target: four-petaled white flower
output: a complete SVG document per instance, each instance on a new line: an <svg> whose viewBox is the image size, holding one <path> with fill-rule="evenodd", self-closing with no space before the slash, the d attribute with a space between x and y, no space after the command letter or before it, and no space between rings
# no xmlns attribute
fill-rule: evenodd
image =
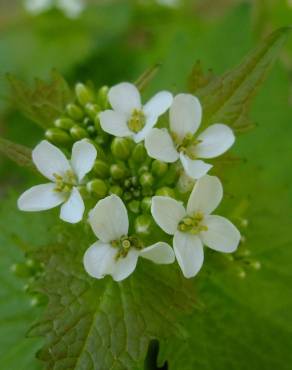
<svg viewBox="0 0 292 370"><path fill-rule="evenodd" d="M131 136L137 143L143 140L156 123L159 116L166 112L171 105L173 99L172 94L166 91L159 92L153 97L142 107L140 93L134 84L124 82L112 87L109 91L108 98L113 110L108 110L104 111L99 114L100 122L102 129L106 132L115 136L122 137Z"/></svg>
<svg viewBox="0 0 292 370"><path fill-rule="evenodd" d="M27 10L33 14L38 14L46 11L55 6L65 13L66 16L70 18L74 18L78 17L83 10L85 6L85 5L83 0L25 0L25 6Z"/></svg>
<svg viewBox="0 0 292 370"><path fill-rule="evenodd" d="M173 250L167 243L159 242L145 248L137 237L133 236L128 236L129 223L127 210L122 200L117 195L111 195L99 201L93 210L89 213L89 222L95 234L99 240L88 248L84 256L84 266L89 275L98 279L102 278L106 275L111 275L115 281L120 281L128 277L135 269L139 256L143 257L156 263L163 264L173 263L175 259Z"/></svg>
<svg viewBox="0 0 292 370"><path fill-rule="evenodd" d="M194 135L200 126L202 117L202 109L199 100L195 97L189 94L179 94L174 98L171 106L169 115L170 123L170 130L171 134L165 129L161 129L153 128L145 139L145 146L150 157L166 162L171 163L180 160L187 174L194 179L198 179L206 174L212 166L197 158L213 158L222 154L231 147L235 139L232 130L227 126L223 124L213 124L196 137Z"/></svg>
<svg viewBox="0 0 292 370"><path fill-rule="evenodd" d="M93 167L97 153L95 147L85 139L75 143L72 148L72 155L70 163L62 151L47 141L40 142L32 152L32 157L33 161L40 173L53 182L35 186L23 193L18 200L18 206L20 210L27 211L40 211L50 209L64 203L61 207L60 218L70 223L77 223L82 219L84 211L84 203L76 185L81 184L84 177Z"/></svg>
<svg viewBox="0 0 292 370"><path fill-rule="evenodd" d="M158 225L167 233L174 236L173 240L173 244L175 255L185 277L188 278L195 276L202 266L204 257L203 248L203 244L214 250L227 253L233 252L237 249L240 239L240 234L236 227L228 220L223 217L215 215L211 215L212 211L217 208L223 196L223 191L221 183L217 177L206 175L198 180L189 198L186 211L182 203L176 200L168 197L156 196L152 198L152 204L151 211L154 218Z"/></svg>

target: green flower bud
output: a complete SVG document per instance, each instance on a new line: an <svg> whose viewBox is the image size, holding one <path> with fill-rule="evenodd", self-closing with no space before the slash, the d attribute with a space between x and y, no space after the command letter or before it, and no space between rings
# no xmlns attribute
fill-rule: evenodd
<svg viewBox="0 0 292 370"><path fill-rule="evenodd" d="M84 116L84 112L81 107L80 107L76 104L70 103L66 106L66 110L68 114L73 120L77 120L77 121L81 120Z"/></svg>
<svg viewBox="0 0 292 370"><path fill-rule="evenodd" d="M151 169L152 173L156 176L161 177L167 172L168 168L168 164L164 162L158 160L154 160L152 163Z"/></svg>
<svg viewBox="0 0 292 370"><path fill-rule="evenodd" d="M119 180L120 179L124 178L126 176L127 172L125 165L123 163L120 163L116 164L112 164L110 168L110 173L113 179Z"/></svg>
<svg viewBox="0 0 292 370"><path fill-rule="evenodd" d="M78 101L81 105L85 107L87 103L93 102L94 100L94 94L92 90L89 87L82 83L77 83L75 87L75 91Z"/></svg>
<svg viewBox="0 0 292 370"><path fill-rule="evenodd" d="M88 126L87 128L87 132L88 132L90 136L94 136L96 133L96 128L95 127L91 125L92 126Z"/></svg>
<svg viewBox="0 0 292 370"><path fill-rule="evenodd" d="M153 223L152 221L152 217L149 215L139 215L135 220L134 224L135 232L143 236L147 236L150 235Z"/></svg>
<svg viewBox="0 0 292 370"><path fill-rule="evenodd" d="M122 196L123 192L122 188L121 187L117 185L112 185L114 186L111 186L109 190L109 194L114 194L120 197Z"/></svg>
<svg viewBox="0 0 292 370"><path fill-rule="evenodd" d="M111 151L114 156L118 159L123 160L127 159L130 155L131 151L131 146L132 142L127 138L124 138L116 137L112 140L111 147Z"/></svg>
<svg viewBox="0 0 292 370"><path fill-rule="evenodd" d="M129 210L134 213L137 214L139 213L140 209L140 202L137 200L132 200L132 201L128 203Z"/></svg>
<svg viewBox="0 0 292 370"><path fill-rule="evenodd" d="M154 178L152 174L150 172L146 172L142 174L139 179L140 183L142 187L149 187L153 186L154 182Z"/></svg>
<svg viewBox="0 0 292 370"><path fill-rule="evenodd" d="M158 189L157 188L156 195L160 196L164 196L168 197L175 198L175 193L173 189L169 187L165 186L166 187L162 187Z"/></svg>
<svg viewBox="0 0 292 370"><path fill-rule="evenodd" d="M70 129L70 133L73 138L73 139L78 140L88 137L88 135L87 130L77 125L75 125Z"/></svg>
<svg viewBox="0 0 292 370"><path fill-rule="evenodd" d="M69 134L63 130L58 128L51 128L45 131L45 138L54 144L59 145L67 145L71 143L72 141L72 140Z"/></svg>
<svg viewBox="0 0 292 370"><path fill-rule="evenodd" d="M86 186L82 185L79 185L78 188L78 190L82 197L84 199L88 198L89 194L87 189Z"/></svg>
<svg viewBox="0 0 292 370"><path fill-rule="evenodd" d="M144 197L141 202L141 209L145 212L150 212L151 208L152 198L150 197Z"/></svg>
<svg viewBox="0 0 292 370"><path fill-rule="evenodd" d="M107 186L105 182L103 180L99 179L95 179L87 183L87 190L92 194L98 197L99 198L104 198L107 193Z"/></svg>
<svg viewBox="0 0 292 370"><path fill-rule="evenodd" d="M34 307L41 306L45 305L47 303L47 299L46 296L40 294L35 294L31 299L30 301L30 305Z"/></svg>
<svg viewBox="0 0 292 370"><path fill-rule="evenodd" d="M102 108L105 109L109 106L108 99L108 93L109 89L108 86L104 86L100 88L98 92L98 101Z"/></svg>
<svg viewBox="0 0 292 370"><path fill-rule="evenodd" d="M126 201L130 201L132 198L132 194L129 192L125 192L123 195L123 199Z"/></svg>
<svg viewBox="0 0 292 370"><path fill-rule="evenodd" d="M69 130L73 125L74 127L75 123L72 119L68 118L59 118L54 121L54 123L55 127L66 130Z"/></svg>
<svg viewBox="0 0 292 370"><path fill-rule="evenodd" d="M31 270L26 264L22 263L15 263L17 264L13 264L10 268L13 273L17 276L22 278L26 278L31 276L32 274Z"/></svg>
<svg viewBox="0 0 292 370"><path fill-rule="evenodd" d="M147 165L143 165L139 168L138 173L140 175L141 175L149 171L149 167Z"/></svg>
<svg viewBox="0 0 292 370"><path fill-rule="evenodd" d="M90 103L92 102L88 103L87 103L85 107L86 112L91 119L94 120L96 119L96 117L101 110L100 106L98 104Z"/></svg>
<svg viewBox="0 0 292 370"><path fill-rule="evenodd" d="M98 177L102 178L106 178L108 177L110 173L109 166L105 161L98 159L95 162L93 169L94 174Z"/></svg>
<svg viewBox="0 0 292 370"><path fill-rule="evenodd" d="M132 154L132 158L136 163L140 163L144 162L147 157L147 153L143 143L138 143L134 148Z"/></svg>

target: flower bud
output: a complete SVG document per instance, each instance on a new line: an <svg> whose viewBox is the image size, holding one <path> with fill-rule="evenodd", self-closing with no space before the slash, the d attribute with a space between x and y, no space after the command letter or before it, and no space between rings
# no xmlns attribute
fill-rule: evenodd
<svg viewBox="0 0 292 370"><path fill-rule="evenodd" d="M146 236L150 235L153 223L152 221L152 217L149 215L139 215L135 220L134 225L135 231L136 233L141 235Z"/></svg>
<svg viewBox="0 0 292 370"><path fill-rule="evenodd" d="M173 189L169 187L168 187L164 186L166 187L162 187L158 189L157 188L156 195L160 196L164 196L168 197L175 198L175 193Z"/></svg>
<svg viewBox="0 0 292 370"><path fill-rule="evenodd" d="M124 178L126 176L127 172L125 165L123 163L120 163L116 164L112 164L110 168L110 173L113 179L119 180L120 179Z"/></svg>
<svg viewBox="0 0 292 370"><path fill-rule="evenodd" d="M72 119L77 121L81 120L84 116L84 112L81 107L80 107L76 104L70 103L66 106L66 110L68 114Z"/></svg>
<svg viewBox="0 0 292 370"><path fill-rule="evenodd" d="M77 83L75 87L75 91L78 101L82 106L86 106L86 104L94 101L94 94L92 90L89 87L82 83Z"/></svg>
<svg viewBox="0 0 292 370"><path fill-rule="evenodd" d="M110 172L108 164L104 161L99 159L97 159L93 167L93 172L97 177L102 178L106 178L109 176Z"/></svg>
<svg viewBox="0 0 292 370"><path fill-rule="evenodd" d="M141 209L145 212L150 212L151 208L152 198L150 197L144 197L141 202Z"/></svg>
<svg viewBox="0 0 292 370"><path fill-rule="evenodd" d="M105 182L103 180L99 179L95 179L87 183L87 190L92 194L98 197L99 198L104 198L107 193L107 186Z"/></svg>
<svg viewBox="0 0 292 370"><path fill-rule="evenodd" d="M137 200L132 200L132 201L128 203L129 210L134 213L137 214L139 213L140 209L140 202Z"/></svg>
<svg viewBox="0 0 292 370"><path fill-rule="evenodd" d="M17 276L22 278L26 278L31 276L32 274L31 270L28 266L23 263L15 263L17 264L13 264L10 268L13 273Z"/></svg>
<svg viewBox="0 0 292 370"><path fill-rule="evenodd" d="M45 131L45 138L54 144L59 145L67 145L72 142L72 140L68 133L61 129L57 128L51 128Z"/></svg>
<svg viewBox="0 0 292 370"><path fill-rule="evenodd" d="M140 183L142 187L150 187L154 184L154 180L153 176L150 172L146 172L142 174L139 179Z"/></svg>
<svg viewBox="0 0 292 370"><path fill-rule="evenodd" d="M132 158L136 163L140 163L144 162L147 157L147 153L143 143L140 143L136 145L135 146L132 153Z"/></svg>
<svg viewBox="0 0 292 370"><path fill-rule="evenodd" d="M108 99L108 93L109 89L108 86L102 86L98 91L98 101L102 108L103 109L109 108L107 107L109 106Z"/></svg>
<svg viewBox="0 0 292 370"><path fill-rule="evenodd" d="M168 164L164 162L158 160L154 160L152 163L151 170L153 174L154 175L160 177L161 177L167 172L168 168Z"/></svg>
<svg viewBox="0 0 292 370"><path fill-rule="evenodd" d="M68 130L73 126L75 125L75 123L72 119L68 118L59 118L54 121L54 126L61 129Z"/></svg>
<svg viewBox="0 0 292 370"><path fill-rule="evenodd" d="M114 194L120 197L122 196L123 192L122 188L121 187L117 185L112 185L114 186L111 186L109 190L109 194Z"/></svg>
<svg viewBox="0 0 292 370"><path fill-rule="evenodd" d="M70 129L70 133L74 140L80 140L84 138L88 137L88 135L87 130L77 125L75 125Z"/></svg>
<svg viewBox="0 0 292 370"><path fill-rule="evenodd" d="M86 104L85 108L86 112L90 118L94 121L96 118L96 117L101 110L100 106L97 104L95 104L90 102Z"/></svg>
<svg viewBox="0 0 292 370"><path fill-rule="evenodd" d="M131 142L128 138L116 137L112 140L111 147L111 151L114 156L118 159L123 160L127 159L130 155L131 151Z"/></svg>
<svg viewBox="0 0 292 370"><path fill-rule="evenodd" d="M138 173L139 175L143 175L142 174L149 171L149 167L147 165L143 165L139 168Z"/></svg>
<svg viewBox="0 0 292 370"><path fill-rule="evenodd" d="M132 195L131 192L125 192L123 195L123 199L128 202L129 201L132 199Z"/></svg>
<svg viewBox="0 0 292 370"><path fill-rule="evenodd" d="M80 185L77 187L79 192L83 199L84 199L88 198L89 194L87 189L86 186L82 185Z"/></svg>

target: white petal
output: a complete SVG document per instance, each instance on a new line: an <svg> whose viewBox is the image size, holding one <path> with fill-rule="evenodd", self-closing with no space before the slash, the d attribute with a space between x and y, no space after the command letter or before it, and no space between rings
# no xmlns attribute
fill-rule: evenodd
<svg viewBox="0 0 292 370"><path fill-rule="evenodd" d="M197 139L201 141L201 143L197 144L195 150L196 155L200 158L213 158L218 156L222 154L228 150L233 144L235 140L235 137L232 130L227 126L223 124L215 124L210 126L199 135Z"/></svg>
<svg viewBox="0 0 292 370"><path fill-rule="evenodd" d="M26 191L19 197L18 202L18 208L23 211L30 211L28 212L47 210L55 207L59 205L64 202L66 198L64 194L54 190L56 186L54 183L50 183L46 184L43 184L35 186L31 188Z"/></svg>
<svg viewBox="0 0 292 370"><path fill-rule="evenodd" d="M146 116L146 121L145 125L142 130L135 134L133 136L134 141L137 143L145 139L145 138L149 133L152 129L154 125L155 125L157 121L157 117L155 116L148 116L147 118Z"/></svg>
<svg viewBox="0 0 292 370"><path fill-rule="evenodd" d="M221 201L223 196L223 189L222 185L220 181L216 176L212 176L206 175L198 180L195 185L189 198L187 206L187 213L190 214L197 212L202 212L205 216L211 213L217 208Z"/></svg>
<svg viewBox="0 0 292 370"><path fill-rule="evenodd" d="M115 262L113 266L113 270L111 274L113 278L115 281L119 281L123 280L129 276L135 269L138 261L139 253L136 249L131 249L128 253L126 257L122 258L120 258Z"/></svg>
<svg viewBox="0 0 292 370"><path fill-rule="evenodd" d="M209 230L201 233L201 238L204 244L208 246L208 247L217 251L228 253L234 252L237 248L241 237L239 232L235 226L227 219L223 217L215 215L210 215L205 218L205 223Z"/></svg>
<svg viewBox="0 0 292 370"><path fill-rule="evenodd" d="M113 241L118 239L122 236L128 233L129 224L127 210L122 200L118 196L114 195L111 195L103 199L98 202L93 210L89 214L89 222L94 232L98 238L105 242Z"/></svg>
<svg viewBox="0 0 292 370"><path fill-rule="evenodd" d="M187 133L195 133L200 125L202 117L202 110L200 102L197 98L190 94L178 94L174 99L172 104L170 108L170 127L171 131L177 134L180 139L183 139Z"/></svg>
<svg viewBox="0 0 292 370"><path fill-rule="evenodd" d="M100 113L99 114L100 123L103 130L108 133L115 136L122 137L130 136L134 133L128 128L127 121L128 119L123 113L110 110L107 110Z"/></svg>
<svg viewBox="0 0 292 370"><path fill-rule="evenodd" d="M169 264L174 262L175 258L173 250L167 243L163 242L159 242L155 244L145 248L140 252L140 256L153 262L159 264Z"/></svg>
<svg viewBox="0 0 292 370"><path fill-rule="evenodd" d="M204 255L202 243L199 237L188 233L184 233L177 231L174 236L174 251L179 265L183 273L186 278L190 278L196 275L202 267L204 259Z"/></svg>
<svg viewBox="0 0 292 370"><path fill-rule="evenodd" d="M112 272L116 254L117 254L117 250L110 245L103 243L99 241L89 247L86 251L84 255L83 260L84 267L87 273L91 276L95 278L100 279Z"/></svg>
<svg viewBox="0 0 292 370"><path fill-rule="evenodd" d="M94 164L97 154L97 152L93 144L90 143L86 138L77 142L73 144L72 151L71 164L74 171L78 178L79 183L83 178L92 168Z"/></svg>
<svg viewBox="0 0 292 370"><path fill-rule="evenodd" d="M169 197L159 196L155 196L152 198L151 211L152 215L157 224L168 234L172 235L176 232L178 224L186 214L185 208L182 203L176 200Z"/></svg>
<svg viewBox="0 0 292 370"><path fill-rule="evenodd" d="M149 115L158 117L166 112L172 104L173 98L172 94L166 91L161 91L155 95L144 105L143 110L146 116Z"/></svg>
<svg viewBox="0 0 292 370"><path fill-rule="evenodd" d="M205 175L213 166L200 160L193 160L188 157L181 152L180 155L180 159L185 171L186 171L187 175L194 179L198 179Z"/></svg>
<svg viewBox="0 0 292 370"><path fill-rule="evenodd" d="M145 147L149 156L156 159L169 163L175 162L178 159L179 155L174 145L173 141L171 137L166 129L161 129L154 128L150 132L145 139Z"/></svg>
<svg viewBox="0 0 292 370"><path fill-rule="evenodd" d="M62 205L60 213L60 218L64 221L71 223L76 223L82 220L83 215L85 207L84 204L83 200L77 188L73 186L69 199Z"/></svg>
<svg viewBox="0 0 292 370"><path fill-rule="evenodd" d="M134 109L141 109L141 103L140 94L138 90L135 85L130 83L124 82L114 86L109 90L108 97L110 103L113 109L118 112L122 112L129 117Z"/></svg>
<svg viewBox="0 0 292 370"><path fill-rule="evenodd" d="M62 151L58 148L47 141L43 140L36 146L32 152L32 158L39 172L49 179L53 181L55 180L54 174L59 174L57 175L63 176L66 172L71 170L71 166Z"/></svg>

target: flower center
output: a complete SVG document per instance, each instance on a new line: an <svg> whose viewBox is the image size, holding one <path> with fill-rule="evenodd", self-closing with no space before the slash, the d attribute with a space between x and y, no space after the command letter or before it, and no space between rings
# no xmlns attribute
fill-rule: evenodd
<svg viewBox="0 0 292 370"><path fill-rule="evenodd" d="M140 132L145 125L146 119L145 115L143 111L138 109L134 109L132 112L131 116L127 123L130 130L136 133Z"/></svg>
<svg viewBox="0 0 292 370"><path fill-rule="evenodd" d="M64 175L65 176L58 175L60 174L56 174L52 175L55 177L55 182L56 186L54 190L58 192L67 193L71 192L73 186L76 185L77 181L75 174L74 175L73 171L68 170Z"/></svg>
<svg viewBox="0 0 292 370"><path fill-rule="evenodd" d="M176 146L177 151L183 153L193 160L196 159L195 149L196 145L200 143L201 141L196 139L193 133L187 133L183 139L184 140L180 140L176 134L172 132L172 137Z"/></svg>
<svg viewBox="0 0 292 370"><path fill-rule="evenodd" d="M111 242L111 245L118 250L117 253L116 257L117 261L120 258L125 258L128 254L131 248L138 249L136 250L140 250L144 247L143 246L142 242L135 236L130 236L124 235L126 236L122 236L119 240L115 240Z"/></svg>
<svg viewBox="0 0 292 370"><path fill-rule="evenodd" d="M192 216L188 216L182 219L179 224L178 226L178 230L182 232L187 232L196 235L203 231L207 231L208 227L207 226L203 224L204 216L201 212L197 212Z"/></svg>

